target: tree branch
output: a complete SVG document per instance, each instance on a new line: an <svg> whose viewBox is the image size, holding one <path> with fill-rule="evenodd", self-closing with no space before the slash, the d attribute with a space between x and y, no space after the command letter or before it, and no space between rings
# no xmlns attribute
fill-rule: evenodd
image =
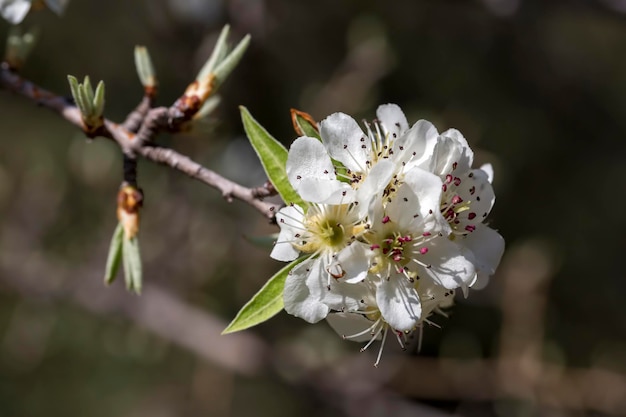
<svg viewBox="0 0 626 417"><path fill-rule="evenodd" d="M178 132L184 122L189 121L187 116L175 106L150 108L149 100L144 99L137 108L128 116L123 124L117 124L105 118L104 127L93 134L87 132L79 109L66 98L43 89L18 75L5 62L0 67L0 86L23 96L39 105L50 109L60 114L65 120L78 127L90 136L102 136L114 140L126 155L140 155L150 161L168 166L220 191L225 199L230 202L235 198L250 205L270 220L274 218L278 205L262 201L264 197L275 195L273 187L263 186L252 189L243 186L225 178L189 158L171 149L154 144L154 139L159 132L164 131Z"/></svg>

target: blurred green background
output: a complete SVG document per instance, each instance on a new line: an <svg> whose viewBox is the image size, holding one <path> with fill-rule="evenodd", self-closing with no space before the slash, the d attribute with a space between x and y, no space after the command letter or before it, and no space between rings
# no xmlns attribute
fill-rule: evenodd
<svg viewBox="0 0 626 417"><path fill-rule="evenodd" d="M625 272L626 220L620 214L626 188L626 2L621 0L575 1L510 0L350 1L206 0L72 1L62 19L45 10L29 16L24 26L39 25L42 37L21 74L43 87L68 96L67 74L106 80L108 118L121 122L143 94L134 69L133 46L147 45L160 78L159 105L169 105L183 92L209 54L223 23L232 24L233 43L249 32L253 41L243 61L220 91L224 100L207 125L185 135L161 135L158 140L225 176L251 187L266 181L242 131L237 105L244 105L276 137L288 145L295 137L288 114L291 106L308 112L319 121L337 110L371 120L378 104L393 102L402 107L411 123L425 117L442 131L453 126L462 131L477 154L477 163L493 163L497 201L490 222L505 237L508 249L500 269L487 289L459 298L448 319L434 319L443 328L427 327L420 356L401 355L390 342L379 370L370 369L377 348L359 355L359 345L342 340L323 323L311 326L284 313L242 336L218 336L224 325L280 265L244 238L276 231L257 213L240 202L226 203L216 191L167 168L140 161L138 178L146 196L140 232L146 290L141 298L125 292L121 281L106 289L101 282L110 237L115 227L115 197L122 177L121 156L114 144L102 138L90 142L55 114L4 90L0 95L0 416L334 416L437 415L454 412L467 416L588 415L626 415L626 276ZM409 410L369 407L370 392L397 397ZM350 378L334 387L324 378L354 360L362 360ZM576 392L567 389L578 376L583 381ZM9 24L0 21L0 36L5 39Z"/></svg>

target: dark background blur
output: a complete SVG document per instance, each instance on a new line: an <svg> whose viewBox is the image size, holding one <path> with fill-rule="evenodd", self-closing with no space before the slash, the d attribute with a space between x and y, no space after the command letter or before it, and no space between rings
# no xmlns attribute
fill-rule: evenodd
<svg viewBox="0 0 626 417"><path fill-rule="evenodd" d="M231 23L233 42L250 32L253 44L221 91L223 102L207 126L185 135L158 139L229 178L253 187L266 180L243 134L237 105L244 105L275 136L287 145L295 137L288 114L291 106L309 112L318 120L337 110L372 120L377 105L393 101L402 107L411 123L425 117L442 131L452 126L464 133L477 155L477 163L490 162L495 165L497 202L489 219L505 238L508 248L500 268L487 289L458 300L448 319L434 318L443 328L427 327L420 356L401 355L390 340L379 370L371 369L377 347L359 355L359 344L343 341L323 323L313 326L283 314L243 335L219 336L219 332L249 298L281 265L268 258L268 249L253 246L243 238L275 232L260 215L242 203L226 204L216 191L167 168L140 161L139 181L146 198L140 233L146 289L140 298L125 292L121 281L107 289L101 282L110 236L115 228L115 197L121 178L121 156L114 144L102 138L88 143L76 129L56 115L4 90L0 95L0 416L334 416L437 415L456 412L464 416L626 415L626 278L624 270L626 216L622 217L626 176L626 2L618 0L586 1L499 0L463 1L371 0L265 1L259 0L72 1L62 19L45 10L27 18L25 25L39 24L42 36L22 74L43 87L69 95L66 74L106 80L107 117L121 122L143 94L133 64L133 45L148 46L161 83L158 104L169 105L179 96L206 59L223 24ZM4 39L9 25L0 21L0 34Z"/></svg>

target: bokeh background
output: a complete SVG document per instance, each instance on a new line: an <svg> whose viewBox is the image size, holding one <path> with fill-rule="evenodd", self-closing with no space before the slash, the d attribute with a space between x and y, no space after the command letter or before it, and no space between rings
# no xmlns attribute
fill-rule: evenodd
<svg viewBox="0 0 626 417"><path fill-rule="evenodd" d="M288 114L291 106L309 112L318 120L337 110L371 120L378 104L393 102L402 106L410 121L427 118L442 131L452 126L462 131L477 154L477 162L494 164L497 201L489 221L507 240L507 252L489 287L458 301L447 317L434 318L441 327L426 327L420 355L402 353L389 342L380 368L372 369L376 349L359 354L360 345L342 340L324 323L309 325L283 313L251 331L229 337L218 334L253 293L282 265L268 258L268 249L250 244L246 238L276 231L260 214L240 202L226 203L216 191L167 168L140 161L139 180L146 198L141 227L145 290L141 298L125 292L121 279L108 289L101 283L110 236L115 228L115 198L122 174L121 155L113 143L101 138L90 142L55 114L7 91L0 91L0 416L273 416L589 416L626 414L626 237L626 217L622 216L626 177L626 3L622 0L444 0L320 0L316 1L236 0L72 1L62 19L45 10L28 17L24 26L39 25L42 37L22 73L39 85L67 96L66 74L106 80L108 117L121 122L143 94L133 64L133 45L148 46L160 80L159 104L170 105L193 78L208 55L223 24L231 23L234 41L250 32L253 40L245 58L220 91L224 101L208 123L185 135L160 136L158 141L245 185L258 186L266 180L243 133L237 105L244 105L275 136L287 145L295 137ZM0 37L5 38L9 25L0 21Z"/></svg>

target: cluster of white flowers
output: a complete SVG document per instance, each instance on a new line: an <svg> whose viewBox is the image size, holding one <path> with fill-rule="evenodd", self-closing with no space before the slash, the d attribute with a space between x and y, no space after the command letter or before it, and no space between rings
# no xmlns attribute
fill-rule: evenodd
<svg viewBox="0 0 626 417"><path fill-rule="evenodd" d="M274 259L288 261L307 256L287 277L284 290L284 304L287 312L312 323L326 318L331 326L346 339L368 343L363 348L382 338L377 364L387 335L391 330L403 347L407 335L429 322L428 317L451 304L455 289L460 288L466 296L469 288L483 287L497 267L504 249L504 241L498 233L483 223L494 203L495 197L492 187L493 171L489 164L472 170L473 153L462 134L453 128L440 134L431 123L422 119L410 127L404 114L397 105L389 104L378 107L376 121L361 128L354 119L344 113L335 113L319 123L321 140L306 136L296 139L289 151L286 170L290 182L307 206L289 205L276 213L281 232L271 254Z"/></svg>

